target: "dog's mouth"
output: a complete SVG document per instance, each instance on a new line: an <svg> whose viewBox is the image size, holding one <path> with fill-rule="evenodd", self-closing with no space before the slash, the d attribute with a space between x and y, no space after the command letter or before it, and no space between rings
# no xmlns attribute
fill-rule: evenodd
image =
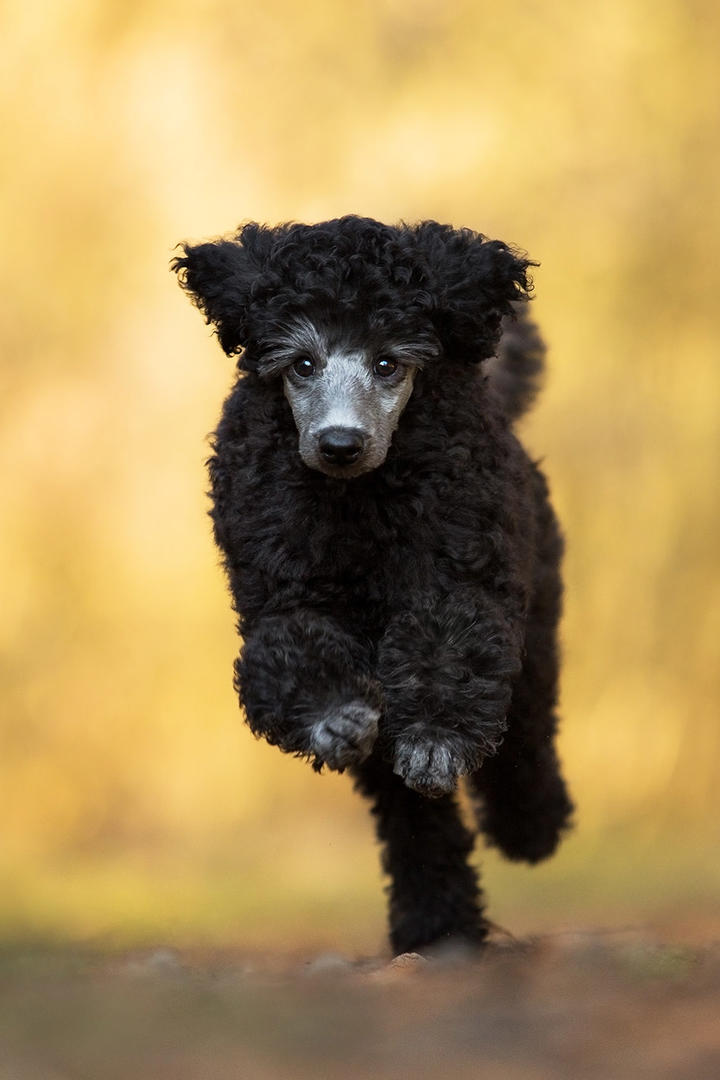
<svg viewBox="0 0 720 1080"><path fill-rule="evenodd" d="M330 477L342 479L351 479L373 470L384 462L387 450L370 432L354 427L333 426L316 433L300 433L299 446L299 453L305 465Z"/></svg>
<svg viewBox="0 0 720 1080"><path fill-rule="evenodd" d="M353 467L349 466L342 467L323 465L321 466L314 466L315 470L321 472L327 476L338 479L352 479L363 475L372 470L376 466L365 466L361 465Z"/></svg>
<svg viewBox="0 0 720 1080"><path fill-rule="evenodd" d="M300 438L299 449L300 455L305 465L330 477L341 479L352 479L374 470L384 462L388 450L366 432L351 428L330 428L311 438Z"/></svg>
<svg viewBox="0 0 720 1080"><path fill-rule="evenodd" d="M341 479L351 479L362 475L378 467L383 461L370 461L366 457L362 457L352 462L341 464L329 462L318 455L306 456L301 453L301 457L307 466L330 477Z"/></svg>

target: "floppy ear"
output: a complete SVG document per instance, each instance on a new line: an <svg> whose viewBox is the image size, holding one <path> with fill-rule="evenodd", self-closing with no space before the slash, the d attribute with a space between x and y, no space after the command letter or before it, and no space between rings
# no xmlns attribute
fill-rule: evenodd
<svg viewBox="0 0 720 1080"><path fill-rule="evenodd" d="M247 342L247 309L253 283L260 273L260 267L252 251L238 241L219 240L195 245L183 244L184 257L179 256L172 261L171 267L177 274L182 288L188 292L209 323L214 325L222 348L229 356L237 353Z"/></svg>
<svg viewBox="0 0 720 1080"><path fill-rule="evenodd" d="M415 229L416 241L426 261L430 284L432 315L440 337L449 353L466 361L477 362L495 355L501 334L501 318L513 314L515 301L527 300L532 289L528 268L537 264L501 241L492 241L469 229L458 230L432 222L424 222Z"/></svg>

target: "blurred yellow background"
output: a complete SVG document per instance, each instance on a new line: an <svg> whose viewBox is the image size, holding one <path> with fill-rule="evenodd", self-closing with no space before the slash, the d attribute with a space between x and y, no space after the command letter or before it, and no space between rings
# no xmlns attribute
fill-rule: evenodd
<svg viewBox="0 0 720 1080"><path fill-rule="evenodd" d="M647 919L720 925L720 680L718 255L719 198L720 8L711 0L611 0L599 5L548 2L501 6L481 0L249 1L11 0L2 6L1 201L2 498L0 643L2 839L0 843L0 935L10 938L299 943L313 940L372 951L384 938L383 899L369 816L344 777L324 776L254 740L243 727L232 688L233 621L206 514L204 458L232 367L167 270L176 242L226 233L244 219L314 221L352 211L390 221L435 218L516 243L537 259L535 311L550 346L551 378L523 433L529 448L544 459L568 538L562 753L578 806L578 829L552 864L531 871L484 856L491 917L514 930Z"/></svg>

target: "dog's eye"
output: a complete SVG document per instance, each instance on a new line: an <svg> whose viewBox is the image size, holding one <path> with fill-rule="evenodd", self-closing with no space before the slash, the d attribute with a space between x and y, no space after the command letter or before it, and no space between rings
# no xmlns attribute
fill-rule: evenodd
<svg viewBox="0 0 720 1080"><path fill-rule="evenodd" d="M393 375L397 371L398 365L397 361L388 357L380 357L374 362L373 369L375 374L382 378L385 378Z"/></svg>
<svg viewBox="0 0 720 1080"><path fill-rule="evenodd" d="M315 365L312 359L307 356L302 356L295 360L292 366L294 373L301 377L305 378L311 376L315 373Z"/></svg>

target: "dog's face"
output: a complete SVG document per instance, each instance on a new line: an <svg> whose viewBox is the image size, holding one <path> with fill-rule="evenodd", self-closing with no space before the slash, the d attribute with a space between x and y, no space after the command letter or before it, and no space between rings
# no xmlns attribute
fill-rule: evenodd
<svg viewBox="0 0 720 1080"><path fill-rule="evenodd" d="M438 348L431 336L373 333L341 332L318 320L298 317L263 348L263 369L265 377L280 374L299 435L299 454L306 465L333 477L352 478L377 468L384 462L402 413L412 393L416 373L426 362L437 355Z"/></svg>
<svg viewBox="0 0 720 1080"><path fill-rule="evenodd" d="M421 367L438 370L447 364L469 371L496 352L503 316L511 315L513 302L528 297L530 261L501 242L433 222L391 227L369 219L350 216L315 225L288 224L271 228L249 223L232 239L184 246L184 256L173 261L181 283L216 329L221 346L230 355L241 353L239 367L263 380L280 378L298 430L300 455L307 466L334 477L356 477L382 465Z"/></svg>

